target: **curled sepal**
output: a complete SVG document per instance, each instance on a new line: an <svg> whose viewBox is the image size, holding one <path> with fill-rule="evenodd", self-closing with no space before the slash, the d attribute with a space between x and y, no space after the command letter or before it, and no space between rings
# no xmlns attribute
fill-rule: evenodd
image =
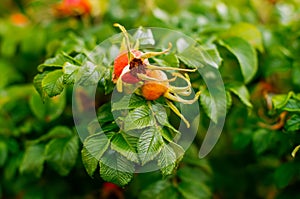
<svg viewBox="0 0 300 199"><path fill-rule="evenodd" d="M148 52L144 53L136 58L144 60L146 59L156 56L168 53L172 47L172 45L170 42L168 45L168 48L160 52Z"/></svg>
<svg viewBox="0 0 300 199"><path fill-rule="evenodd" d="M196 69L187 69L183 68L169 67L157 66L149 64L147 65L147 69L156 70L173 70L187 72L194 72L198 69L194 68Z"/></svg>
<svg viewBox="0 0 300 199"><path fill-rule="evenodd" d="M180 97L176 94L171 94L170 92L166 92L164 95L164 97L165 97L173 101L174 101L186 104L192 104L197 101L201 93L201 91L198 91L195 95L195 97L193 99L189 100L184 99Z"/></svg>
<svg viewBox="0 0 300 199"><path fill-rule="evenodd" d="M187 128L190 128L190 124L187 119L183 116L174 104L170 101L166 99L166 102L167 104L174 113L182 119L185 124L186 124Z"/></svg>

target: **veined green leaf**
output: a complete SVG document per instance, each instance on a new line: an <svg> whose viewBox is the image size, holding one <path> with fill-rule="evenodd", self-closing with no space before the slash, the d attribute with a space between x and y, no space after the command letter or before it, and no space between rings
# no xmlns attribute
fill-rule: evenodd
<svg viewBox="0 0 300 199"><path fill-rule="evenodd" d="M152 126L156 123L155 122L154 118L153 118L149 107L145 105L143 105L129 112L129 114L125 117L124 126L124 130L127 131L135 129L141 129Z"/></svg>
<svg viewBox="0 0 300 199"><path fill-rule="evenodd" d="M137 148L136 143L137 145L138 138L131 136L128 135L123 132L119 132L121 133L117 133L112 139L111 144L111 149L115 150L116 151L125 157L129 160L135 162L135 163L139 163L139 160L137 152Z"/></svg>
<svg viewBox="0 0 300 199"><path fill-rule="evenodd" d="M64 64L62 70L64 74L63 77L64 75L64 83L67 84L71 84L75 83L76 78L77 80L77 75L80 68L79 66L72 64L68 62Z"/></svg>
<svg viewBox="0 0 300 199"><path fill-rule="evenodd" d="M106 181L112 182L118 185L123 186L129 183L133 177L134 168L134 164L125 158L124 156L120 155L113 151L109 151L101 158L100 163L100 176Z"/></svg>
<svg viewBox="0 0 300 199"><path fill-rule="evenodd" d="M79 146L79 142L78 138L76 135L64 138L59 138L51 140L46 146L46 160L59 174L63 176L68 175L71 170L75 164L77 158Z"/></svg>
<svg viewBox="0 0 300 199"><path fill-rule="evenodd" d="M166 176L172 174L177 165L177 158L176 154L172 148L172 147L167 144L164 144L161 150L161 151L158 156L158 165L161 171L163 176Z"/></svg>
<svg viewBox="0 0 300 199"><path fill-rule="evenodd" d="M231 53L235 55L240 65L241 71L244 78L244 83L248 83L252 80L255 75L257 71L258 67L257 55L255 50L248 42L243 39L239 37L229 37L231 38L224 39L219 41L220 45L221 45L227 48Z"/></svg>
<svg viewBox="0 0 300 199"><path fill-rule="evenodd" d="M93 134L86 138L83 144L83 148L81 152L82 154L82 160L85 167L89 175L92 176L97 168L98 164L98 163L105 152L108 149L110 142L106 135L105 134L101 132L102 133Z"/></svg>
<svg viewBox="0 0 300 199"><path fill-rule="evenodd" d="M43 170L43 166L45 159L44 150L45 152L45 146L41 144L37 144L35 145L31 145L27 146L19 169L21 174L22 173L32 174L37 178L41 176Z"/></svg>
<svg viewBox="0 0 300 199"><path fill-rule="evenodd" d="M227 83L226 88L239 97L239 98L247 107L252 108L252 105L250 101L250 95L246 86L241 83L237 82L233 82L233 83L228 84Z"/></svg>
<svg viewBox="0 0 300 199"><path fill-rule="evenodd" d="M112 111L123 110L125 110L137 108L145 104L146 102L147 101L143 98L135 94L131 94L133 95L126 95L121 98L121 99L116 102L113 102L112 105Z"/></svg>
<svg viewBox="0 0 300 199"><path fill-rule="evenodd" d="M52 71L46 74L44 78L42 80L42 89L46 92L49 97L51 97L55 96L59 94L63 91L64 87L63 78L63 72L60 70L54 70L56 71Z"/></svg>
<svg viewBox="0 0 300 199"><path fill-rule="evenodd" d="M138 153L139 156L142 164L143 165L152 160L159 154L162 148L164 143L163 140L161 133L161 129L160 127L154 128L156 127L148 127L150 128L146 128L140 136L139 139L137 147Z"/></svg>
<svg viewBox="0 0 300 199"><path fill-rule="evenodd" d="M104 68L101 67L92 62L88 61L87 61L80 67L76 81L79 84L84 86L88 86L98 84L98 83L101 78L101 69L103 72Z"/></svg>

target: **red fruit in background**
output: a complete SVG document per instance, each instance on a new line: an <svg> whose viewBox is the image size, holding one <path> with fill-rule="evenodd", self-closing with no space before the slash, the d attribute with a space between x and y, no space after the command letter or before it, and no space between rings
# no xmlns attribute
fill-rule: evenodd
<svg viewBox="0 0 300 199"><path fill-rule="evenodd" d="M24 25L28 24L29 20L24 14L20 13L14 13L16 14L12 14L10 17L11 22L15 25L20 26L26 26Z"/></svg>
<svg viewBox="0 0 300 199"><path fill-rule="evenodd" d="M124 196L121 188L114 184L109 182L107 182L103 183L101 198L104 199L109 199L113 198L118 199L124 199Z"/></svg>
<svg viewBox="0 0 300 199"><path fill-rule="evenodd" d="M122 73L123 69L128 65L128 52L126 51L127 52L123 52L116 57L114 61L113 81L114 82L116 82L118 78L119 78ZM136 83L136 79L138 83L138 79L136 77L130 77L130 73L128 76L126 73L125 82L126 80L126 79L130 81L130 78L132 78L134 83ZM136 57L141 55L142 53L141 51L135 50L131 50L131 51ZM129 83L131 82L126 81Z"/></svg>
<svg viewBox="0 0 300 199"><path fill-rule="evenodd" d="M73 16L77 16L89 14L91 13L91 2L90 4L89 0L63 0L63 1L59 3L54 6L54 12L56 16L62 17Z"/></svg>

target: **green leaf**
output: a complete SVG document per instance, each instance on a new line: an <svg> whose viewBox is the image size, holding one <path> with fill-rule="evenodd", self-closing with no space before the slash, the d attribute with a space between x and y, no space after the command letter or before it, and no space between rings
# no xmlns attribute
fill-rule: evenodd
<svg viewBox="0 0 300 199"><path fill-rule="evenodd" d="M45 68L54 68L54 69L58 68L62 68L63 66L66 62L70 62L73 63L73 59L71 57L64 53L61 53L52 58L47 59L44 63L39 65L37 68L39 72L43 72Z"/></svg>
<svg viewBox="0 0 300 199"><path fill-rule="evenodd" d="M275 110L276 109L282 109L288 102L288 100L295 94L292 92L287 93L289 94L281 94L273 95L272 98L272 102Z"/></svg>
<svg viewBox="0 0 300 199"><path fill-rule="evenodd" d="M226 37L239 37L250 43L253 47L258 49L261 53L262 52L264 51L263 46L262 35L258 28L254 25L249 23L245 23L244 22L236 24L235 24L228 30L223 32L222 37L228 38Z"/></svg>
<svg viewBox="0 0 300 199"><path fill-rule="evenodd" d="M152 160L159 154L161 150L164 143L161 134L161 129L159 128L150 127L145 129L140 136L139 139L137 147L138 152L141 162L142 166L143 165Z"/></svg>
<svg viewBox="0 0 300 199"><path fill-rule="evenodd" d="M212 60L212 59L208 53L200 47L198 46L191 45L183 50L183 51L177 54L178 59L180 60L188 66L194 68L201 68L209 65L215 68L218 68L218 65L215 60Z"/></svg>
<svg viewBox="0 0 300 199"><path fill-rule="evenodd" d="M109 139L107 137L104 133L99 133L91 135L84 140L82 152L82 160L85 167L89 175L92 176L97 168L100 159L108 148L110 143Z"/></svg>
<svg viewBox="0 0 300 199"><path fill-rule="evenodd" d="M207 46L203 47L207 53L216 64L219 67L221 64L223 60L219 53L219 52L216 45L209 45L211 46Z"/></svg>
<svg viewBox="0 0 300 199"><path fill-rule="evenodd" d="M78 153L79 145L78 137L74 135L69 137L63 138L59 138L51 140L46 146L46 159L47 161L52 167L54 169L61 175L64 176L68 175L71 170L73 167L75 165ZM67 130L72 134L71 130Z"/></svg>
<svg viewBox="0 0 300 199"><path fill-rule="evenodd" d="M291 112L300 112L300 100L293 99L289 99L287 103L283 109L284 110Z"/></svg>
<svg viewBox="0 0 300 199"><path fill-rule="evenodd" d="M212 97L208 91L207 89L206 89L201 92L200 100L201 106L202 104L203 109L208 117L214 122L217 123L218 117L218 113L216 103L217 103Z"/></svg>
<svg viewBox="0 0 300 199"><path fill-rule="evenodd" d="M138 138L134 137L128 135L123 132L120 132L113 137L111 143L111 149L116 151L125 157L129 160L135 162L135 163L139 163L139 160L136 147L136 144L138 140Z"/></svg>
<svg viewBox="0 0 300 199"><path fill-rule="evenodd" d="M57 70L50 72L46 74L46 75L42 80L42 89L46 92L49 97L51 97L55 96L59 94L63 91L64 87L63 78L63 72L60 70Z"/></svg>
<svg viewBox="0 0 300 199"><path fill-rule="evenodd" d="M64 126L55 126L55 127L51 129L48 133L43 135L37 139L32 142L34 142L36 143L49 140L51 139L62 138L67 138L71 136L72 136L72 132L70 131L68 127Z"/></svg>
<svg viewBox="0 0 300 199"><path fill-rule="evenodd" d="M79 85L88 86L94 85L98 83L102 76L101 70L103 72L104 70L105 69L92 62L88 61L87 61L80 67L78 71L78 75L76 81Z"/></svg>
<svg viewBox="0 0 300 199"><path fill-rule="evenodd" d="M137 39L139 43L141 45L153 45L151 46L155 45L155 41L151 29L147 29L142 27L140 27L135 33L133 36L133 38L136 42Z"/></svg>
<svg viewBox="0 0 300 199"><path fill-rule="evenodd" d="M167 198L171 199L175 199L179 198L178 195L177 191L168 180L160 180L151 184L147 187L142 190L139 197L141 199L163 199Z"/></svg>
<svg viewBox="0 0 300 199"><path fill-rule="evenodd" d="M102 125L108 122L111 123L113 120L114 122L114 117L111 110L111 105L110 103L107 103L103 104L99 109L98 107L97 114L97 118L100 124Z"/></svg>
<svg viewBox="0 0 300 199"><path fill-rule="evenodd" d="M111 151L107 151L109 152L103 156L100 161L100 176L106 181L108 181L116 184L122 186L124 186L130 182L133 177L134 168L134 164L128 160L123 156L120 155L115 152Z"/></svg>
<svg viewBox="0 0 300 199"><path fill-rule="evenodd" d="M177 158L176 154L172 148L172 147L166 144L164 144L159 155L158 156L158 166L159 166L163 176L166 176L172 174L177 165Z"/></svg>
<svg viewBox="0 0 300 199"><path fill-rule="evenodd" d="M61 95L51 98L45 99L44 103L38 94L39 93L33 93L29 100L29 104L32 111L37 118L43 121L49 122L59 117L63 112L66 105L66 96L64 91Z"/></svg>
<svg viewBox="0 0 300 199"><path fill-rule="evenodd" d="M197 184L200 186L211 181L211 177L208 172L200 167L193 167L183 166L185 167L181 167L177 172L177 175L180 179L182 181ZM200 161L202 160L197 160Z"/></svg>
<svg viewBox="0 0 300 199"><path fill-rule="evenodd" d="M169 123L169 121L166 109L162 104L157 103L153 103L150 107L152 112L152 114L158 123L159 125L160 123L161 127L168 127L171 132L165 129L163 129L161 133L162 135L167 141L172 142L174 137L179 134L181 133Z"/></svg>
<svg viewBox="0 0 300 199"><path fill-rule="evenodd" d="M173 68L179 67L179 61L177 57L174 53L170 53L170 54L162 56L163 57L157 58L153 58L156 63L160 66L162 66L175 67Z"/></svg>
<svg viewBox="0 0 300 199"><path fill-rule="evenodd" d="M41 176L43 170L43 166L45 159L44 150L45 152L45 146L41 144L36 144L38 145L31 145L27 146L25 152L19 169L20 171L20 173L24 173L31 174L38 178Z"/></svg>
<svg viewBox="0 0 300 199"><path fill-rule="evenodd" d="M64 64L62 70L64 74L63 77L65 85L66 84L74 84L76 79L77 79L77 75L80 68L80 67L74 64L72 64L68 62Z"/></svg>
<svg viewBox="0 0 300 199"><path fill-rule="evenodd" d="M228 84L227 83L226 88L239 97L239 98L247 107L252 108L252 105L250 101L250 95L246 86L241 83L237 82L233 82L233 83Z"/></svg>
<svg viewBox="0 0 300 199"><path fill-rule="evenodd" d="M220 46L221 45L227 48L231 53L235 55L240 65L242 74L244 78L244 83L248 83L252 80L255 75L257 71L258 67L257 55L255 50L248 42L241 38L237 37L229 37L231 38L224 39L220 41L219 40Z"/></svg>
<svg viewBox="0 0 300 199"><path fill-rule="evenodd" d="M137 108L145 104L146 102L147 101L143 98L135 94L131 94L133 95L126 95L124 96L116 102L112 102L112 111L123 110L127 110Z"/></svg>
<svg viewBox="0 0 300 199"><path fill-rule="evenodd" d="M8 148L5 142L4 141L0 141L0 167L2 167L5 163L8 156Z"/></svg>
<svg viewBox="0 0 300 199"><path fill-rule="evenodd" d="M168 126L169 124L168 118L166 110L164 106L158 103L154 103L156 104L152 104L150 108L151 108L152 112L152 113L156 119L158 123L162 125L163 126Z"/></svg>
<svg viewBox="0 0 300 199"><path fill-rule="evenodd" d="M274 177L275 182L277 186L281 189L287 186L289 186L288 185L295 175L297 175L298 166L292 163L292 162L288 162L281 165L275 170Z"/></svg>
<svg viewBox="0 0 300 199"><path fill-rule="evenodd" d="M155 121L151 115L151 112L148 106L144 105L143 105L129 112L129 114L125 117L124 126L124 130L125 132L131 130L137 129L141 129L152 126L155 124Z"/></svg>
<svg viewBox="0 0 300 199"><path fill-rule="evenodd" d="M178 189L179 191L185 199L200 199L198 198L205 199L210 199L212 196L212 194L208 187L204 184L200 185L198 183L190 182L181 182L180 184L179 182Z"/></svg>
<svg viewBox="0 0 300 199"><path fill-rule="evenodd" d="M47 72L40 73L42 74L38 74L34 77L33 82L33 84L35 88L41 97L44 102L45 98L46 100L47 94L43 88L42 83L42 82L45 77L49 72L45 71Z"/></svg>
<svg viewBox="0 0 300 199"><path fill-rule="evenodd" d="M300 116L297 114L292 115L287 121L286 120L285 126L284 126L287 131L296 131L300 129Z"/></svg>
<svg viewBox="0 0 300 199"><path fill-rule="evenodd" d="M264 129L260 129L255 132L252 138L253 146L254 150L258 155L261 154L267 150L273 143L273 133L268 131Z"/></svg>

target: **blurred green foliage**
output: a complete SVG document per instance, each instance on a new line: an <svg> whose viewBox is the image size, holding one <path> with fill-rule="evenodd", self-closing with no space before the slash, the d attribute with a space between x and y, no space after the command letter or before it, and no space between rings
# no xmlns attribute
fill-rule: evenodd
<svg viewBox="0 0 300 199"><path fill-rule="evenodd" d="M300 115L300 57L300 0L214 0L208 1L186 0L168 0L164 1L152 0L135 1L107 0L92 0L93 12L87 16L55 17L52 12L52 5L59 1L25 0L1 0L0 9L0 198L176 198L300 198L298 189L300 181L300 162L296 147L300 145L299 129ZM79 66L85 53L89 52L102 41L119 31L111 25L116 22L125 25L127 29L136 28L140 26L168 28L182 32L190 36L206 49L217 63L226 87L228 112L223 132L217 144L211 153L203 159L198 159L198 151L203 139L202 130L207 128L207 122L214 117L206 106L210 101L209 96L203 91L204 96L200 100L204 113L200 123L201 128L193 144L186 153L175 174L162 178L159 172L154 172L134 175L131 183L123 188L116 187L106 183L96 174L92 180L85 170L80 153L82 145L74 128L71 101L73 79L69 76L62 78L61 66L67 62ZM106 88L100 88L101 104L107 101L108 84ZM197 77L191 77L192 83L199 89L201 82ZM46 86L36 92L33 84ZM54 80L59 83L50 88ZM24 18L13 16L21 13ZM52 98L46 97L60 94ZM39 93L45 98L40 98Z"/></svg>

